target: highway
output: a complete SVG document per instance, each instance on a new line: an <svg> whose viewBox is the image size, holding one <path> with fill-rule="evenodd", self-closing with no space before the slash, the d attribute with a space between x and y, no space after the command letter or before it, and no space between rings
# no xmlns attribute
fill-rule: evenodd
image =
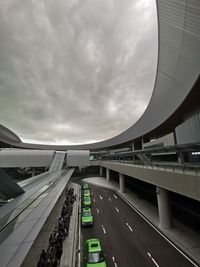
<svg viewBox="0 0 200 267"><path fill-rule="evenodd" d="M96 237L101 240L108 267L152 267L167 267L174 266L189 267L194 265L188 260L168 242L143 219L134 211L132 207L125 202L121 197L112 190L107 188L90 185L90 188L92 196L92 209L94 217L94 223L93 227L87 228L81 228L82 246L83 248L86 239ZM84 248L81 253L84 254Z"/></svg>

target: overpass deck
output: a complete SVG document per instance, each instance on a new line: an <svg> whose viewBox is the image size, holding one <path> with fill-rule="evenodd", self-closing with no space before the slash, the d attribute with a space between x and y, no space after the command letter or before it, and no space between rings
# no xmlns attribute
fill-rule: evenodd
<svg viewBox="0 0 200 267"><path fill-rule="evenodd" d="M3 267L20 266L33 243L36 237L50 213L64 188L68 182L74 170L72 169L66 171L44 174L43 181L37 184L37 180L31 182L33 183L26 184L26 193L18 197L11 202L6 204L0 208L1 213L0 224L0 250L1 266Z"/></svg>

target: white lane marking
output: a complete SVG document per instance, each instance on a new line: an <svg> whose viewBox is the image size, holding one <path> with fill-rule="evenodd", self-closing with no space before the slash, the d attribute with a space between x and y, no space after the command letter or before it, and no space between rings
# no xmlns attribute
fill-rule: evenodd
<svg viewBox="0 0 200 267"><path fill-rule="evenodd" d="M100 199L102 200L103 199L101 195L99 195Z"/></svg>
<svg viewBox="0 0 200 267"><path fill-rule="evenodd" d="M119 210L116 206L115 208L118 213L119 213Z"/></svg>
<svg viewBox="0 0 200 267"><path fill-rule="evenodd" d="M99 209L97 208L96 207L97 213L99 213Z"/></svg>
<svg viewBox="0 0 200 267"><path fill-rule="evenodd" d="M153 259L155 258L151 258L154 263L156 266L156 267L160 267L158 263Z"/></svg>
<svg viewBox="0 0 200 267"><path fill-rule="evenodd" d="M126 224L130 230L132 233L133 231L133 230L129 224L127 222Z"/></svg>
<svg viewBox="0 0 200 267"><path fill-rule="evenodd" d="M97 200L93 199L94 202Z"/></svg>
<svg viewBox="0 0 200 267"><path fill-rule="evenodd" d="M141 212L140 212L121 195L119 195L134 211L138 213L138 215L139 215L158 233L171 245L180 253L191 263L196 267L198 267L198 265L193 261L183 252L174 244L163 234L149 221L143 216ZM118 192L115 193L119 194Z"/></svg>
<svg viewBox="0 0 200 267"><path fill-rule="evenodd" d="M151 259L152 260L156 267L161 267L159 265L151 255L148 251L147 253L148 255Z"/></svg>
<svg viewBox="0 0 200 267"><path fill-rule="evenodd" d="M111 198L108 198L110 202L111 202Z"/></svg>
<svg viewBox="0 0 200 267"><path fill-rule="evenodd" d="M114 257L112 257L113 262L115 267L117 267L118 266L116 262Z"/></svg>
<svg viewBox="0 0 200 267"><path fill-rule="evenodd" d="M117 196L114 194L113 194L116 199L117 199Z"/></svg>
<svg viewBox="0 0 200 267"><path fill-rule="evenodd" d="M106 233L106 231L103 225L102 224L102 228L105 235Z"/></svg>

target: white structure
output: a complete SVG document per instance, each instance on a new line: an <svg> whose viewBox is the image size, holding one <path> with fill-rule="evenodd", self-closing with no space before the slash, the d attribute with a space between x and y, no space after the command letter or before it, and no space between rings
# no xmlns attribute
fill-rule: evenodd
<svg viewBox="0 0 200 267"><path fill-rule="evenodd" d="M68 150L67 153L67 166L70 167L77 167L81 168L84 167L89 166L89 161L90 151L88 150Z"/></svg>
<svg viewBox="0 0 200 267"><path fill-rule="evenodd" d="M64 162L65 159L65 155L66 153L62 151L56 151L54 158L49 169L49 171L57 171L62 169Z"/></svg>
<svg viewBox="0 0 200 267"><path fill-rule="evenodd" d="M17 149L6 149L0 151L0 167L6 168L13 167L48 167L51 165L53 158L54 154L54 150L37 150Z"/></svg>

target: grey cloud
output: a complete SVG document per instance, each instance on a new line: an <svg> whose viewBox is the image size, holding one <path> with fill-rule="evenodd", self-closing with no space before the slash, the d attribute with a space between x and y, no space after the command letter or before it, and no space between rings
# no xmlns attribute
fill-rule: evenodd
<svg viewBox="0 0 200 267"><path fill-rule="evenodd" d="M151 96L155 78L157 54L156 1L128 0L125 5L123 0L112 1L86 0L82 1L74 0L50 0L26 1L2 0L0 6L0 122L10 128L24 140L63 143L84 143L103 140L118 134L132 125L143 113Z"/></svg>

